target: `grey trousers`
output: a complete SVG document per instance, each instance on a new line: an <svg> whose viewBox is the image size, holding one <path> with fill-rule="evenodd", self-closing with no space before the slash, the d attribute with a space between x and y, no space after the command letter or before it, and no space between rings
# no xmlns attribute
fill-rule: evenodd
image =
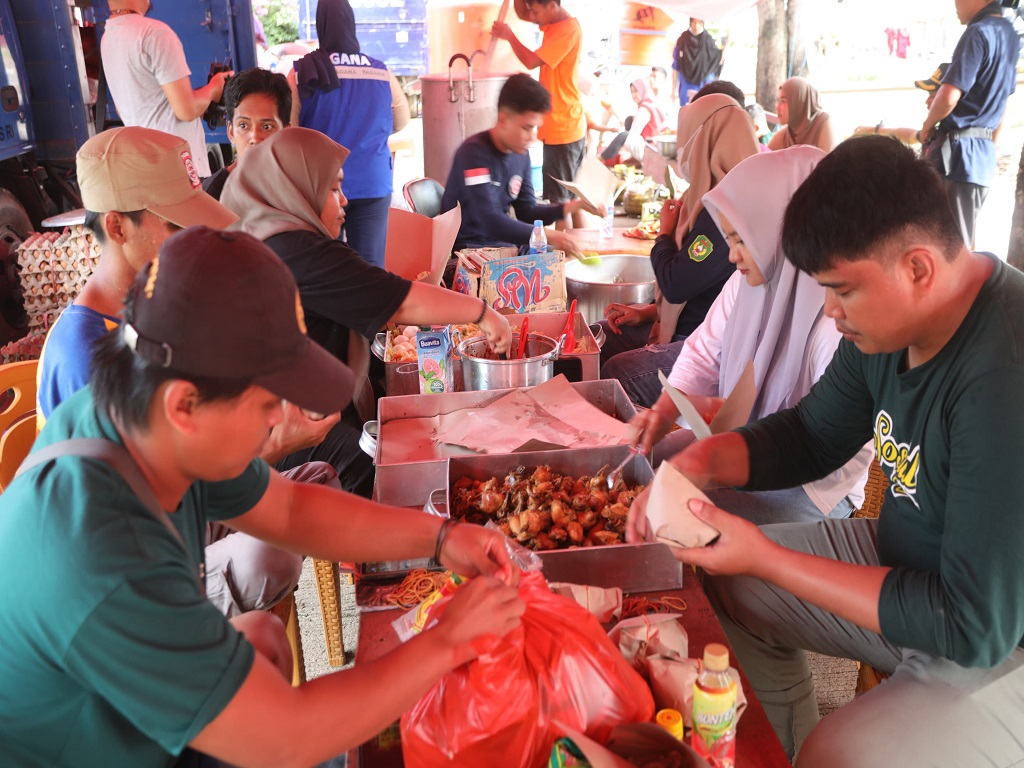
<svg viewBox="0 0 1024 768"><path fill-rule="evenodd" d="M303 556L275 547L259 539L216 522L209 522L207 526L207 544L205 550L207 599L229 618L251 611L270 609L296 588L301 574ZM326 462L310 462L281 473L293 481L331 485L340 489L337 472Z"/></svg>
<svg viewBox="0 0 1024 768"><path fill-rule="evenodd" d="M797 754L796 768L841 768L887 766L943 766L956 767L1024 765L1024 650L1017 648L1005 662L992 669L964 668L946 659L910 649L899 648L874 633L803 602L771 584L748 577L707 577L704 586L735 652L788 755ZM761 529L772 539L789 548L854 563L878 565L875 549L876 520L858 519L775 525ZM862 660L893 676L819 722L814 686L804 649L832 656Z"/></svg>

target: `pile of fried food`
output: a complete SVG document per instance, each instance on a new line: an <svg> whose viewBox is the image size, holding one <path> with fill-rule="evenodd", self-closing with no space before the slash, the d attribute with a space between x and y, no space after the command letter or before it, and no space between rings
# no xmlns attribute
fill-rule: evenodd
<svg viewBox="0 0 1024 768"><path fill-rule="evenodd" d="M456 482L450 492L450 513L454 517L482 525L492 519L507 536L534 550L547 550L623 543L626 519L631 505L645 486L627 486L620 478L613 489L608 490L604 468L595 475L576 477L554 473L550 466L543 465L531 470L521 465L503 478L493 477L483 482L464 477Z"/></svg>

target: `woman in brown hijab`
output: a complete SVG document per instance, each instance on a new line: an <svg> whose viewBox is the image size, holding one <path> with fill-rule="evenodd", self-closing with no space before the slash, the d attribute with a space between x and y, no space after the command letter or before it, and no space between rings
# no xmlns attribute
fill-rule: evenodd
<svg viewBox="0 0 1024 768"><path fill-rule="evenodd" d="M679 173L690 185L680 199L667 201L662 210L661 229L650 255L657 281L658 297L656 304L645 308L612 303L605 311L607 340L602 351L602 378L618 378L633 401L650 408L661 393L658 371L669 373L686 337L700 324L734 269L728 258L729 249L724 237L702 205L701 198L721 181L729 171L747 157L758 153L757 141L749 114L730 96L709 93L679 110L677 136Z"/></svg>
<svg viewBox="0 0 1024 768"><path fill-rule="evenodd" d="M827 153L836 147L838 143L830 116L821 107L819 93L808 81L800 77L792 77L779 88L777 108L780 126L768 143L770 149L780 149L795 145L809 145L818 147Z"/></svg>

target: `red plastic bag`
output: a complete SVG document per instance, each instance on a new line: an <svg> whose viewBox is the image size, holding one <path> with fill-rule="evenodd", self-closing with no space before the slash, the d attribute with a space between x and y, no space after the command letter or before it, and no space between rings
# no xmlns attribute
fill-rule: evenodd
<svg viewBox="0 0 1024 768"><path fill-rule="evenodd" d="M573 728L602 743L616 724L652 720L654 712L653 698L644 680L632 669L592 615L570 599L553 594L539 572L522 576L519 591L527 606L520 627L495 644L490 652L444 676L400 721L405 768L500 765L504 768L533 768L546 765L554 741L563 734L560 726Z"/></svg>

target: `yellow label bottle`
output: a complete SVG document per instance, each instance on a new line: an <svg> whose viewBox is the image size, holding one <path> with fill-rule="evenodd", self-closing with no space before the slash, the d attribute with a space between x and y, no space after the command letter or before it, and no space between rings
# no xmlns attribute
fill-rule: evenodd
<svg viewBox="0 0 1024 768"><path fill-rule="evenodd" d="M718 644L708 644L705 649L702 667L694 685L693 706L693 728L691 745L709 764L718 768L732 768L735 764L735 738L737 695L737 684L728 674L729 652L725 646Z"/></svg>

